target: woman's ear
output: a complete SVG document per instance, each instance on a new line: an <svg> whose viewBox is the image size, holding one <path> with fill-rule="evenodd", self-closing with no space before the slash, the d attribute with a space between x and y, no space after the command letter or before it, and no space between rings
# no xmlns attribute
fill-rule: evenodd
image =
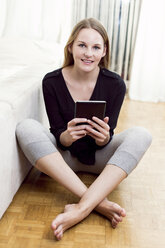
<svg viewBox="0 0 165 248"><path fill-rule="evenodd" d="M106 51L107 51L106 45L104 45L104 48L102 57L104 57L106 55Z"/></svg>
<svg viewBox="0 0 165 248"><path fill-rule="evenodd" d="M72 53L72 46L70 45L69 44L68 49L69 53L73 54Z"/></svg>

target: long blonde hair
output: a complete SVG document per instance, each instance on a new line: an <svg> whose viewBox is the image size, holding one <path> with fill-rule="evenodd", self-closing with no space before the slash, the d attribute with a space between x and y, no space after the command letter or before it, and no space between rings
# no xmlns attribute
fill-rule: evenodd
<svg viewBox="0 0 165 248"><path fill-rule="evenodd" d="M97 20L93 18L88 18L90 19L85 19L76 24L76 25L73 29L71 34L66 45L64 49L64 57L63 68L70 65L73 65L74 63L73 55L70 53L68 48L72 46L79 33L81 29L86 28L91 28L97 31L102 37L104 41L104 44L106 48L106 54L100 61L99 65L102 69L103 68L109 69L110 61L110 56L109 39L107 33L105 29L101 23Z"/></svg>

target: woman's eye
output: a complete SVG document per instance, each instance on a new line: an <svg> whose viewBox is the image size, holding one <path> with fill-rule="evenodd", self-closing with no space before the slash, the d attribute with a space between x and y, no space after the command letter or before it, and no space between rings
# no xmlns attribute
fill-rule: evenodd
<svg viewBox="0 0 165 248"><path fill-rule="evenodd" d="M95 51L96 50L100 49L100 47L96 46L94 46Z"/></svg>
<svg viewBox="0 0 165 248"><path fill-rule="evenodd" d="M79 47L85 47L85 44L79 44Z"/></svg>

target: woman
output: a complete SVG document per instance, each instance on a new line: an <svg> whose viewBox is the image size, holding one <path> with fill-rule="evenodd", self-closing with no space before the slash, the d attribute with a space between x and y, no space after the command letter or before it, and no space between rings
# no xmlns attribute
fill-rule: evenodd
<svg viewBox="0 0 165 248"><path fill-rule="evenodd" d="M115 203L111 202L106 198L127 175L134 169L145 152L148 148L151 142L151 137L146 129L139 127L131 128L119 134L114 135L114 130L117 124L118 117L125 93L125 85L122 79L116 74L108 70L109 64L109 43L107 34L103 26L96 20L91 18L89 19L84 19L75 26L67 43L65 49L65 57L63 67L47 74L43 80L43 91L46 109L50 125L50 133L41 124L34 120L29 119L25 120L18 124L16 132L19 143L26 156L33 165L38 169L54 179L80 198L80 201L76 204L65 205L64 213L58 215L52 222L52 228L57 239L61 239L65 230L76 224L89 215L94 209L109 219L113 228L126 216L126 212L122 207ZM93 117L93 120L88 120L84 118L74 118L74 108L76 100L105 100L107 103L106 116L103 120ZM88 189L75 173L79 171L84 171L99 174L97 178Z"/></svg>

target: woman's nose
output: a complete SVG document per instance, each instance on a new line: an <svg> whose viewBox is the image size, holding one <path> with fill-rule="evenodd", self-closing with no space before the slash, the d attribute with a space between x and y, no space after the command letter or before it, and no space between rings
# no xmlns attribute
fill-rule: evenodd
<svg viewBox="0 0 165 248"><path fill-rule="evenodd" d="M85 56L87 57L91 57L93 55L92 50L91 48L87 48L85 52Z"/></svg>

